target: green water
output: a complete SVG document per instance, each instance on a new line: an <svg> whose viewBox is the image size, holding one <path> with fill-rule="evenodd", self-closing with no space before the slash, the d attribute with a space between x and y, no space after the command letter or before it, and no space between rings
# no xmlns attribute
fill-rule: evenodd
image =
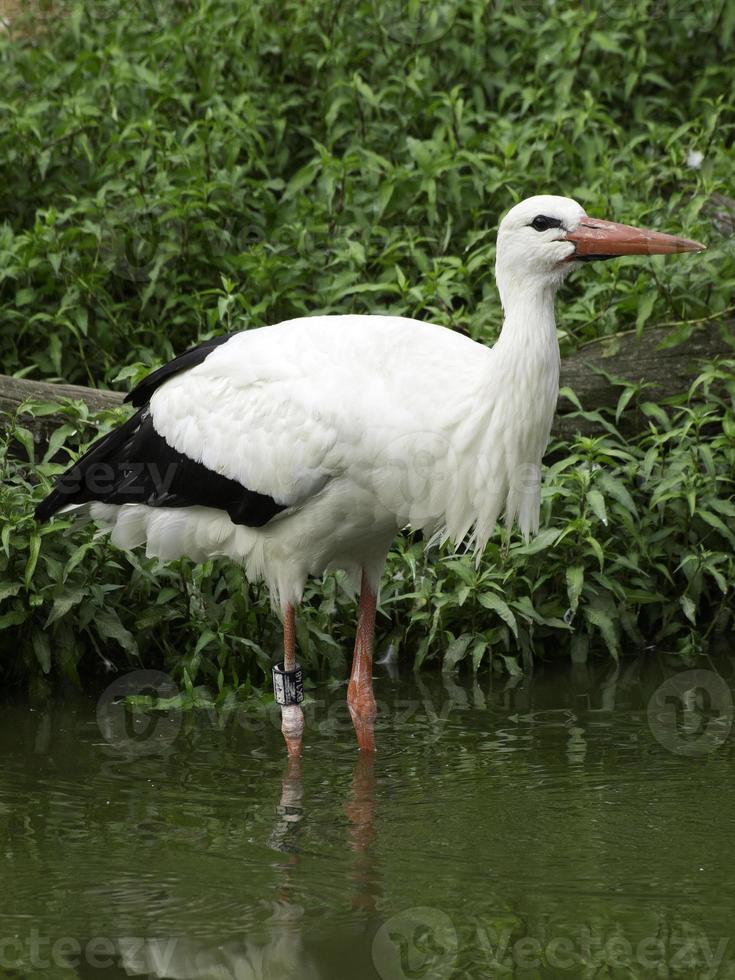
<svg viewBox="0 0 735 980"><path fill-rule="evenodd" d="M344 705L344 682L324 683L313 689L304 758L289 770L272 716L125 718L103 700L99 721L95 700L66 699L41 710L10 703L0 714L0 862L3 887L0 920L0 977L121 977L424 980L496 977L735 977L735 790L730 685L706 669L661 692L665 671L631 662L616 672L608 667L537 672L530 680L392 677L376 668L376 692L381 710L376 759L358 758Z"/></svg>

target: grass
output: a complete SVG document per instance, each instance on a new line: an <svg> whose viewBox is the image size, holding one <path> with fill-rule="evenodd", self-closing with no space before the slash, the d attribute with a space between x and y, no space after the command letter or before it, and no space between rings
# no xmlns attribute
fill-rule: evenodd
<svg viewBox="0 0 735 980"><path fill-rule="evenodd" d="M604 263L572 278L559 298L562 353L599 336L670 322L672 344L687 336L696 321L733 307L735 281L731 230L712 219L712 196L728 191L733 170L735 9L731 3L630 0L606 6L567 2L386 2L194 0L69 3L54 4L54 30L17 20L0 49L0 370L22 376L106 386L125 385L198 338L308 313L382 311L431 319L490 344L498 333L500 312L492 276L496 220L515 201L538 191L574 195L592 214L668 230L708 242L709 251L693 260ZM705 366L697 389L677 405L655 405L631 389L622 389L621 418L608 417L601 436L552 447L541 534L531 546L496 538L477 572L462 554L424 556L421 543L405 536L391 556L380 625L382 643L394 642L411 663L517 672L539 657L610 655L653 646L687 661L732 621L733 372L727 364ZM29 508L53 474L64 439L70 453L112 419L89 420L69 406L69 424L45 460L22 466L8 454L11 435L32 450L20 419L10 425L5 445L0 564L0 675L42 689L61 674L77 682L109 664L163 664L193 691L202 683L220 695L262 682L280 639L265 596L228 564L157 563L116 551L90 531L34 526ZM340 668L349 644L352 607L338 577L312 585L299 625L303 656L310 667ZM616 429L636 410L648 421L640 438L626 439Z"/></svg>

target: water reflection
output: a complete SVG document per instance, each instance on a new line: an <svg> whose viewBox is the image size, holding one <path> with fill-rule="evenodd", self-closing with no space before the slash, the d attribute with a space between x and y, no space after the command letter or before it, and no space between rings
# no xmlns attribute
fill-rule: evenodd
<svg viewBox="0 0 735 980"><path fill-rule="evenodd" d="M354 890L351 904L353 908L374 912L381 892L379 871L375 854L376 833L375 828L375 789L376 785L375 755L359 752L354 769L350 797L344 809L350 822L348 830L348 843L354 855L354 862L351 876L354 886Z"/></svg>
<svg viewBox="0 0 735 980"><path fill-rule="evenodd" d="M278 819L268 840L269 846L287 854L297 854L298 836L299 826L304 816L303 799L304 794L301 767L302 762L300 758L289 758L282 784L280 800L277 809Z"/></svg>
<svg viewBox="0 0 735 980"><path fill-rule="evenodd" d="M345 689L326 684L316 692L304 757L284 761L278 725L187 715L163 752L138 756L116 753L96 724L95 704L69 700L38 711L13 703L0 714L0 869L7 884L0 913L0 974L86 977L267 978L394 980L465 977L735 976L731 915L735 886L730 870L735 830L727 815L735 804L730 662L716 671L686 672L669 687L669 673L650 661L629 661L617 666L584 664L525 677L445 675L378 679L380 752L373 758L356 753L349 719L340 721Z"/></svg>
<svg viewBox="0 0 735 980"><path fill-rule="evenodd" d="M322 974L314 955L305 940L308 930L304 923L305 909L298 899L297 873L300 855L299 840L306 816L302 770L303 759L287 759L273 828L267 844L281 855L279 896L263 921L265 939L260 942L247 940L210 943L184 937L166 938L129 937L117 940L113 956L125 976L145 976L175 980L257 980L293 977L317 980ZM347 845L354 856L350 879L353 885L352 908L374 913L380 886L373 849L376 781L374 756L360 753L355 761L350 791L344 808L348 818ZM89 976L88 969L98 964L81 964L80 976Z"/></svg>

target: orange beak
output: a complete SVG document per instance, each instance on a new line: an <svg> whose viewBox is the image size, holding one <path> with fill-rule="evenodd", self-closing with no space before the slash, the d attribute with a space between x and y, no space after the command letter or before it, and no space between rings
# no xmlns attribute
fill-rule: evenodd
<svg viewBox="0 0 735 980"><path fill-rule="evenodd" d="M575 244L575 251L567 261L604 259L627 255L669 254L704 250L706 246L700 243L675 236L585 216L575 230L567 235L567 240Z"/></svg>

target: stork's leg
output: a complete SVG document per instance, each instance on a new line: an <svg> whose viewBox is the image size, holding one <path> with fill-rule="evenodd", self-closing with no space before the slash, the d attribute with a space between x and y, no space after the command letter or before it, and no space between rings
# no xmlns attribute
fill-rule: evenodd
<svg viewBox="0 0 735 980"><path fill-rule="evenodd" d="M377 711L372 684L372 666L377 598L363 572L358 612L357 627L352 670L348 690L348 705L357 736L359 747L362 751L373 752L375 748L374 739L374 722Z"/></svg>
<svg viewBox="0 0 735 980"><path fill-rule="evenodd" d="M304 727L304 716L300 704L282 706L282 720L281 729L286 743L288 755L293 758L301 754L302 739ZM296 665L295 646L295 612L294 605L289 603L284 609L284 667L286 671L293 671Z"/></svg>

